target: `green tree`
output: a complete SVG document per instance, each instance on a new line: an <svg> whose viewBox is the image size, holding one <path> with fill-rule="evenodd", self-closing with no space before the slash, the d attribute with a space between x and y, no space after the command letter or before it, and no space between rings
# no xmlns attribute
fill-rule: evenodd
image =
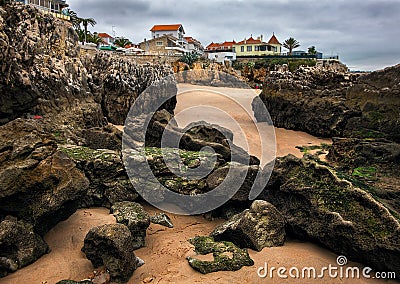
<svg viewBox="0 0 400 284"><path fill-rule="evenodd" d="M187 53L185 54L179 59L180 61L185 63L189 65L190 66L199 59L199 57L197 53Z"/></svg>
<svg viewBox="0 0 400 284"><path fill-rule="evenodd" d="M308 54L314 55L317 54L317 50L316 50L315 46L312 46L308 48Z"/></svg>
<svg viewBox="0 0 400 284"><path fill-rule="evenodd" d="M88 42L93 43L95 43L98 47L102 41L102 38L96 33L93 34L89 33L88 34L88 39L87 37Z"/></svg>
<svg viewBox="0 0 400 284"><path fill-rule="evenodd" d="M128 39L123 37L118 37L114 42L114 44L118 46L123 48L133 43Z"/></svg>
<svg viewBox="0 0 400 284"><path fill-rule="evenodd" d="M285 48L289 50L289 55L292 55L293 48L294 49L298 47L300 47L300 43L296 40L294 38L290 37L290 38L284 41L283 45Z"/></svg>
<svg viewBox="0 0 400 284"><path fill-rule="evenodd" d="M81 29L79 28L75 30L78 36L79 41L83 44L84 44L87 34L86 36L85 32Z"/></svg>
<svg viewBox="0 0 400 284"><path fill-rule="evenodd" d="M84 37L85 35L84 42L88 41L87 40L87 36L88 30L87 31L88 25L91 25L92 27L98 23L92 18L79 18L80 23L83 25L84 29Z"/></svg>
<svg viewBox="0 0 400 284"><path fill-rule="evenodd" d="M80 29L80 24L81 22L79 17L78 17L76 12L68 8L63 10L63 13L69 16L70 17L70 21L75 29Z"/></svg>

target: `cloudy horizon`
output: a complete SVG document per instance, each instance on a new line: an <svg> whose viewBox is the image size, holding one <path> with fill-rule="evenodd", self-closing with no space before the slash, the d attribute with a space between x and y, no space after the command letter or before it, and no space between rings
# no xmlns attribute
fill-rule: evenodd
<svg viewBox="0 0 400 284"><path fill-rule="evenodd" d="M151 37L150 29L156 24L182 24L187 36L191 36L197 39L205 46L212 42L219 42L235 40L240 41L253 35L255 37L262 35L267 42L274 32L281 43L287 38L292 37L299 41L301 46L295 50L306 50L312 45L326 56L339 54L341 60L352 70L375 70L400 63L400 33L398 29L400 25L400 1L394 0L373 1L369 0L340 1L317 1L279 0L275 1L235 0L199 0L190 1L174 0L164 1L156 0L150 1L138 0L134 1L124 0L107 1L103 0L66 0L70 7L82 18L94 18L97 22L96 27L89 27L91 31L104 32L129 38L133 42L137 43Z"/></svg>

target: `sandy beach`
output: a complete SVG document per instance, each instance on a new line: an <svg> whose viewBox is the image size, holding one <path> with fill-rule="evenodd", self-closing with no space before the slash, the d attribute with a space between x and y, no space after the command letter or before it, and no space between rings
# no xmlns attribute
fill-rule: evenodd
<svg viewBox="0 0 400 284"><path fill-rule="evenodd" d="M201 216L181 216L169 214L174 224L174 228L170 229L152 223L147 231L146 246L136 251L137 256L145 260L145 265L135 271L129 283L291 283L384 283L374 279L332 279L328 277L321 279L280 279L275 273L274 278L260 278L257 274L257 269L266 265L278 267L283 266L288 269L293 266L299 268L312 266L319 272L323 266L336 265L337 255L313 244L296 240L287 240L284 247L266 248L259 252L248 250L255 264L235 272L218 272L205 275L199 273L192 269L185 258L189 255L194 255L193 248L186 240L197 235L207 235L224 220L208 220ZM94 270L90 262L80 250L86 233L94 226L115 222L114 217L104 208L80 209L67 220L58 224L44 238L51 248L51 252L41 258L33 264L14 273L0 280L3 284L20 283L55 283L60 280L65 279L81 280L87 278ZM253 97L257 95L253 90L244 94L243 90L223 88L213 89L208 88L194 91L191 85L180 85L178 90L184 93L178 96L177 114L184 109L201 105L207 104L225 111L233 120L228 122L223 126L232 130L235 134L235 143L241 146L246 144L246 138L250 153L260 158L265 155L262 161L266 162L272 153L271 147L264 151L260 146L260 136L272 142L275 137L267 137L258 135L256 126L248 115ZM281 129L271 129L276 136L276 152L277 156L283 156L291 153L297 156L303 155L295 146L330 143L330 140L317 138L305 133ZM207 120L208 122L221 124L220 118L199 108L183 115L178 115L176 119L180 127L184 127L193 119ZM216 94L217 90L226 92L230 94L231 100L227 99L220 95ZM145 209L151 214L160 211L146 204ZM364 267L361 264L349 263L348 266ZM240 130L234 127L238 127L244 130L243 135L236 135ZM270 128L267 132L272 133Z"/></svg>

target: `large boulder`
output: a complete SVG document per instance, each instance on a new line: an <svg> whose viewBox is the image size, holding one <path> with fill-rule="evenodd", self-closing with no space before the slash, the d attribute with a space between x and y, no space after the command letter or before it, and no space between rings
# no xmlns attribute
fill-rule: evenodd
<svg viewBox="0 0 400 284"><path fill-rule="evenodd" d="M368 193L354 186L349 181L340 179L336 173L330 168L309 160L299 159L290 155L284 158L278 159L270 180L267 186L258 198L268 201L274 205L281 212L285 219L287 232L291 235L299 238L318 242L338 254L344 255L355 261L359 261L380 271L393 271L400 273L400 223L382 204L377 201Z"/></svg>
<svg viewBox="0 0 400 284"><path fill-rule="evenodd" d="M58 149L54 136L45 132L42 127L40 121L18 119L0 127L0 216L12 215L32 224L36 233L44 234L57 223L66 219L75 212L81 199L85 196L89 183L85 176L76 168L76 164L64 153Z"/></svg>
<svg viewBox="0 0 400 284"><path fill-rule="evenodd" d="M127 201L115 203L111 208L111 212L116 219L117 223L125 224L129 229L132 235L133 243L132 242L133 249L137 249L141 247L145 246L146 231L150 224L150 217L149 215L140 204Z"/></svg>
<svg viewBox="0 0 400 284"><path fill-rule="evenodd" d="M108 224L92 228L85 237L84 244L82 250L86 255L86 256L92 263L95 268L105 265L110 274L112 281L121 282L127 282L140 263L138 258L135 256L134 249L132 245L133 241L130 230L124 224Z"/></svg>
<svg viewBox="0 0 400 284"><path fill-rule="evenodd" d="M220 271L236 271L240 269L244 266L250 266L254 265L254 261L250 257L246 249L241 249L232 243L230 242L216 242L212 237L198 236L189 240L189 241L195 248L195 253L202 255L213 254L214 261L208 261L200 260L194 256L188 256L187 259L191 267L204 274Z"/></svg>
<svg viewBox="0 0 400 284"><path fill-rule="evenodd" d="M281 213L271 204L265 201L257 200L252 203L250 208L232 217L226 222L216 227L210 235L217 241L229 241L242 248L248 248L260 251L265 247L283 246L285 239L285 222Z"/></svg>
<svg viewBox="0 0 400 284"><path fill-rule="evenodd" d="M13 272L32 263L49 251L48 246L42 238L34 232L32 226L22 221L18 221L12 218L8 218L0 223L0 277L5 277L8 273Z"/></svg>
<svg viewBox="0 0 400 284"><path fill-rule="evenodd" d="M120 152L118 151L103 149L92 149L88 147L71 145L60 145L59 149L75 162L78 168L83 172L90 182L86 195L80 201L80 207L104 206L109 208L114 203L122 201L134 201L138 198L138 194L133 187L128 177L121 159Z"/></svg>
<svg viewBox="0 0 400 284"><path fill-rule="evenodd" d="M268 110L275 127L304 131L317 136L323 136L327 137L338 136L342 136L347 122L351 117L359 115L359 113L346 105L346 91L356 81L356 76L349 74L315 68L300 68L293 73L287 72L271 72L267 77L265 82L263 92L259 95ZM262 120L263 116L258 114L263 114L262 110L256 100L253 100L253 109L257 119Z"/></svg>

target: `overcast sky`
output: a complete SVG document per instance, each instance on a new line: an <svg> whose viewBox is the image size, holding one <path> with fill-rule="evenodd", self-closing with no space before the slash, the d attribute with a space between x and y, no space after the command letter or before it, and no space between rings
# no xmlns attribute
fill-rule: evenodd
<svg viewBox="0 0 400 284"><path fill-rule="evenodd" d="M265 40L269 39L273 32L281 42L289 37L293 37L299 41L302 46L295 50L304 50L313 45L325 55L339 54L341 60L354 70L375 70L400 63L400 0L349 0L345 1L337 0L332 1L292 0L259 1L253 0L154 0L150 1L138 0L67 0L71 9L77 12L79 17L93 17L98 23L91 31L112 33L113 28L117 36L124 36L136 43L140 42L151 37L150 30L154 24L171 24L182 23L187 36L191 36L200 40L205 47L211 42L221 42L232 39L239 41L251 35L255 37L262 34Z"/></svg>

